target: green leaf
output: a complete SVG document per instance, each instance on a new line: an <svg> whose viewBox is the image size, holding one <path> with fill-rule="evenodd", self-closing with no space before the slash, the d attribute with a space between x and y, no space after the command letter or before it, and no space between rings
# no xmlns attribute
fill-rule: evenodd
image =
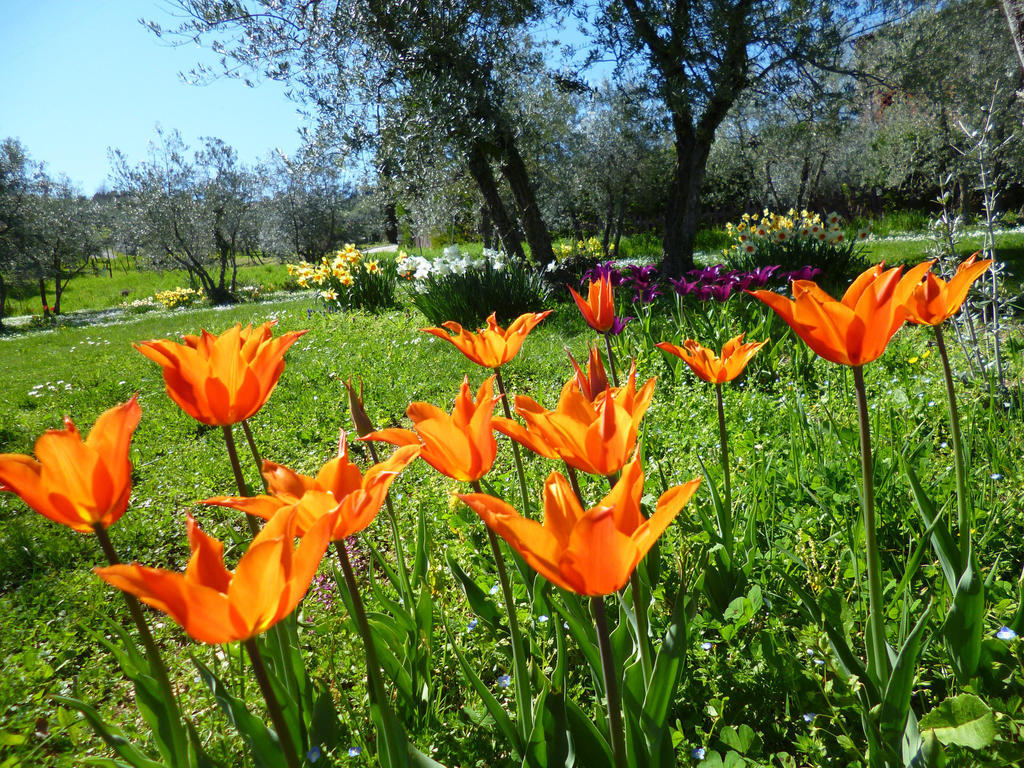
<svg viewBox="0 0 1024 768"><path fill-rule="evenodd" d="M984 629L985 605L985 593L983 581L977 572L975 559L973 552L969 552L967 565L956 586L952 605L940 631L947 644L957 678L962 683L967 683L977 670L981 654Z"/></svg>
<svg viewBox="0 0 1024 768"><path fill-rule="evenodd" d="M652 761L661 757L667 746L668 710L675 692L686 655L688 634L687 596L681 587L677 595L666 631L654 660L652 676L646 692L641 715L642 725ZM669 763L662 761L661 765L671 765L671 750L667 750Z"/></svg>
<svg viewBox="0 0 1024 768"><path fill-rule="evenodd" d="M494 604L479 586L466 572L450 553L445 556L448 566L465 595L474 613L483 621L497 634L507 634L501 623L501 615Z"/></svg>
<svg viewBox="0 0 1024 768"><path fill-rule="evenodd" d="M904 471L911 485L917 508L927 528L932 531L931 536L932 545L938 559L951 593L955 592L960 573L961 553L948 529L943 522L933 503L921 485L920 481L908 462L902 461Z"/></svg>
<svg viewBox="0 0 1024 768"><path fill-rule="evenodd" d="M879 726L884 737L890 745L894 745L903 737L910 708L910 701L922 637L931 613L930 602L924 612L909 634L893 665L893 669L886 687L879 715Z"/></svg>
<svg viewBox="0 0 1024 768"><path fill-rule="evenodd" d="M201 678L213 694L219 706L248 745L256 768L288 768L277 734L268 728L264 722L250 713L243 702L232 695L225 684L208 668L196 658L191 658L199 673Z"/></svg>
<svg viewBox="0 0 1024 768"><path fill-rule="evenodd" d="M595 725L592 717L587 714L570 698L565 698L566 714L570 733L572 734L577 766L589 768L613 768L613 757L608 741Z"/></svg>
<svg viewBox="0 0 1024 768"><path fill-rule="evenodd" d="M83 714L95 733L122 759L134 768L164 768L163 764L155 761L146 756L140 749L130 742L120 729L105 722L96 709L80 700L68 697L55 696L54 701L68 706L77 710Z"/></svg>
<svg viewBox="0 0 1024 768"><path fill-rule="evenodd" d="M922 717L919 724L922 734L931 733L945 746L956 745L978 750L987 749L996 739L996 730L995 719L992 711L984 701L974 694L961 694L951 699L947 699L931 711Z"/></svg>

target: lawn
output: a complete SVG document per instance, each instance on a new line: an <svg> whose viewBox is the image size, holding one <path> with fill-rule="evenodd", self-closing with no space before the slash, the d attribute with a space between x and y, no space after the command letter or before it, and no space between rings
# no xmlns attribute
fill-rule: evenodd
<svg viewBox="0 0 1024 768"><path fill-rule="evenodd" d="M863 533L858 511L857 419L851 370L814 357L777 319L770 326L774 343L757 354L743 380L724 388L736 514L750 563L736 610L718 611L706 596L707 567L715 542L701 519L714 519L713 487L721 487L714 389L650 345L638 320L615 342L620 359L636 354L637 382L657 377L654 399L641 428L648 512L663 489L704 474L704 486L667 531L648 570L655 638L673 621L674 589L683 585L691 600L680 683L667 710L672 752L680 765L854 765L863 758L864 736L856 706L857 686L837 660L822 626L803 611L794 583L833 603L856 653L863 653ZM420 332L424 319L413 309L323 314L301 293L274 302L131 315L111 324L24 331L0 338L0 452L32 453L34 438L69 414L85 433L102 411L138 393L144 416L132 442L133 488L129 510L110 532L121 558L181 571L188 559L185 512L226 543L229 562L237 559L249 539L241 513L196 502L234 490L220 429L198 425L168 399L159 368L131 347L138 341L276 320L275 334L309 328L286 356L287 365L268 405L250 420L262 456L311 475L337 452L339 430L352 430L343 381L361 379L367 411L378 428L410 425L404 411L411 401L427 401L449 411L463 377L478 387L486 374L441 340ZM954 681L940 626L949 606L938 559L929 546L905 467L912 466L944 516L953 515L954 482L940 360L928 329L905 327L878 361L865 367L871 414L880 543L890 639L898 644L935 594L928 634L913 680L912 708L919 717L955 694L976 693L998 716L998 742L985 751L949 744L953 759L1002 766L1022 758L1024 659L1021 643L995 637L1019 609L1017 585L1024 549L1022 339L1017 321L1003 339L1009 388L1001 393L967 372L963 348L952 344L975 520L974 553L989 585L982 619L985 647L981 671L968 682ZM79 696L144 746L148 738L130 687L96 637L109 633L109 620L130 627L120 596L90 572L104 561L95 541L43 519L10 493L0 500L0 748L0 766L75 766L110 753L75 710L53 697ZM451 496L468 488L417 461L396 480L392 493L406 553L422 548L434 618L420 646L426 689L417 704L394 692L392 701L417 748L447 766L519 766L462 665L460 653L501 708L516 709L507 635L486 618L501 607L493 593L498 579L479 517ZM365 695L363 647L326 564L297 624L309 675L333 701L337 715L319 765L372 765L376 742ZM198 646L161 613L147 611L187 712L212 758L225 767L249 765L240 739L195 671L192 656L217 672L260 717L265 714L238 645ZM565 348L582 361L595 337L572 304L552 303L553 314L533 332L503 374L509 389L553 408L570 371ZM514 568L519 619L545 680L562 674L563 692L600 724L603 717L583 655L562 628L559 591L549 585L532 594ZM387 614L394 599L381 564L394 558L389 528L381 518L349 545L371 614ZM499 437L498 459L486 487L518 505L516 474L508 441ZM80 277L70 287L94 307L118 304L119 290L90 287L110 278ZM649 334L679 344L682 336L668 302L655 304ZM525 473L534 501L554 463L526 452ZM897 261L915 259L912 245L882 241L871 252ZM583 498L596 502L609 488L603 478L581 477ZM745 330L728 310L717 318L723 337ZM278 279L278 267L252 267L245 280ZM250 487L259 482L250 457L241 457ZM364 446L351 444L352 457L367 466ZM999 245L1021 254L1024 237ZM624 617L616 647L623 654Z"/></svg>

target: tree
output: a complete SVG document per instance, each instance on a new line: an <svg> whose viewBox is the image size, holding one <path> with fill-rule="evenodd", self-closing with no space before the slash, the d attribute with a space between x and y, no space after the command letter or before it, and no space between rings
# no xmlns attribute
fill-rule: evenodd
<svg viewBox="0 0 1024 768"><path fill-rule="evenodd" d="M530 54L523 45L529 24L539 19L544 6L537 0L445 0L439 3L410 3L399 0L355 0L326 7L321 3L199 0L176 0L189 19L172 32L188 40L216 37L211 46L222 55L223 68L230 73L238 64L271 77L296 82L327 124L344 127L351 144L359 150L375 152L382 134L391 128L380 121L398 117L411 123L408 130L426 129L445 140L436 149L457 151L475 181L504 242L511 252L514 231L494 176L493 162L510 191L515 210L535 259L545 264L553 258L550 238L518 140L518 128L508 96L508 72L519 72ZM385 176L399 172L380 161L376 164Z"/></svg>
<svg viewBox="0 0 1024 768"><path fill-rule="evenodd" d="M373 234L360 220L356 210L362 203L362 197L343 177L343 158L330 148L321 136L317 136L292 158L277 153L263 168L265 183L270 194L263 238L264 249L283 255L296 255L307 262L317 262L325 255L338 249L346 243L370 239Z"/></svg>
<svg viewBox="0 0 1024 768"><path fill-rule="evenodd" d="M718 129L741 94L751 86L782 94L797 80L814 78L817 73L851 71L847 62L848 42L886 19L887 9L848 0L833 3L815 0L605 0L597 24L600 41L620 54L619 71L645 77L651 97L659 99L674 138L676 161L665 213L663 269L678 274L692 266L692 255L701 208L701 194L709 153Z"/></svg>
<svg viewBox="0 0 1024 768"><path fill-rule="evenodd" d="M48 305L45 288L45 277L53 278L54 284L54 299L49 311L60 316L62 297L70 280L82 272L103 249L98 227L98 220L94 204L78 192L65 176L54 181L44 177L39 184L39 190L34 198L32 208L33 247L35 259L39 267L39 286L44 306Z"/></svg>
<svg viewBox="0 0 1024 768"><path fill-rule="evenodd" d="M42 166L32 162L26 150L16 139L6 138L0 144L0 328L2 328L6 310L6 303L9 287L12 281L23 278L32 266L32 248L35 243L31 220L31 210L38 182L43 175Z"/></svg>
<svg viewBox="0 0 1024 768"><path fill-rule="evenodd" d="M192 280L201 285L209 299L216 304L231 302L237 268L237 254L255 246L259 228L254 218L257 207L256 186L249 171L240 166L233 150L218 139L207 139L205 148L189 158L189 149L176 131L166 134L158 129L156 141L150 144L149 159L133 167L118 150L112 154L116 183L150 257L156 265L170 265L185 269ZM226 283L229 265L231 269L231 284Z"/></svg>

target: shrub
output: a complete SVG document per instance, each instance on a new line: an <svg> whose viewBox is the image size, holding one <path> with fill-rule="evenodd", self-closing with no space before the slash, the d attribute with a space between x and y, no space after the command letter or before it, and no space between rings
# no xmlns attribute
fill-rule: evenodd
<svg viewBox="0 0 1024 768"><path fill-rule="evenodd" d="M440 259L430 261L418 256L406 257L404 253L399 254L399 272L413 283L412 302L432 324L438 325L446 321L454 321L468 327L479 327L492 312L496 312L499 322L506 323L521 314L541 309L550 293L539 272L524 264L509 264L500 253L486 249L478 260L460 252L457 246L449 246Z"/></svg>
<svg viewBox="0 0 1024 768"><path fill-rule="evenodd" d="M201 289L183 288L179 287L172 290L164 291L156 293L152 298L158 303L169 309L192 306L204 298L204 293Z"/></svg>
<svg viewBox="0 0 1024 768"><path fill-rule="evenodd" d="M319 265L302 262L297 265L288 265L288 273L295 278L299 287L317 290L317 297L328 311L335 311L344 308L374 311L397 306L398 269L396 263L389 255L373 254L371 259L350 244L343 249L323 257Z"/></svg>
<svg viewBox="0 0 1024 768"><path fill-rule="evenodd" d="M784 216L765 209L761 216L744 214L738 225L727 224L726 231L733 239L732 246L723 250L726 262L731 268L747 270L768 266L777 266L780 272L791 272L808 267L820 270L820 281L830 289L846 284L869 265L857 243L870 237L870 227L862 229L852 238L843 231L841 216L833 212L824 217L804 210L798 213L791 208Z"/></svg>

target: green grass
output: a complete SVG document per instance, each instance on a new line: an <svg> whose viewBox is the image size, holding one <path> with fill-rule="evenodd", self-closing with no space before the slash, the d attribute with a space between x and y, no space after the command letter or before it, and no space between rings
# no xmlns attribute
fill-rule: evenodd
<svg viewBox="0 0 1024 768"><path fill-rule="evenodd" d="M339 429L350 429L343 380L362 378L368 412L378 427L409 424L403 414L410 400L430 401L448 410L464 375L477 385L485 375L451 346L419 332L424 318L408 307L380 314L314 312L310 295L275 302L134 316L119 324L24 331L0 339L0 452L31 452L35 438L69 414L85 432L102 411L138 392L144 415L133 441L134 483L131 506L110 533L123 558L180 570L188 557L183 516L190 510L209 532L229 542L228 558L236 557L247 538L238 513L196 505L198 499L232 492L232 479L219 430L197 425L168 399L157 366L132 349L133 342L276 318L276 332L310 328L286 356L287 367L268 405L251 420L263 456L310 474L335 453ZM850 632L859 637L856 572L849 552L859 552L855 415L850 371L812 357L776 326L777 346L757 358L749 376L725 391L739 515L750 521L759 549L751 575L771 604L726 639L725 625L699 599L688 637L689 661L672 712L679 765L691 765L690 750L700 745L726 752L722 729L747 725L762 746L746 765L767 765L772 753L786 754L772 765L846 766L859 760L859 721L851 708L852 695L831 660L826 639L802 615L780 576L783 572L817 588L835 587L851 606ZM118 596L89 572L103 560L94 540L49 523L8 493L0 496L0 766L73 766L108 752L75 714L54 704L53 695L78 693L136 738L145 739L130 690L92 636L109 616L128 624ZM872 412L883 564L892 585L905 568L909 540L922 532L899 461L910 454L934 499L948 499L954 489L939 364L927 331L906 327L867 373ZM1017 610L1016 583L1024 553L1024 497L1020 461L1024 448L1021 388L992 399L983 381L958 383L977 519L978 558L986 572L994 566L986 631L989 638ZM665 573L687 573L691 587L709 544L695 512L712 510L707 484L721 481L716 468L718 436L713 390L682 369L675 380L660 352L638 359L639 377L658 376L656 396L642 426L649 495L709 470L705 488L670 529L660 550ZM494 580L479 519L450 500L458 486L418 461L394 485L401 530L411 535L417 509L429 514L432 592L465 651L489 683L508 670L501 644L483 627L465 630L473 615L443 562L447 553L467 568L485 591ZM512 766L489 722L473 722L481 705L469 691L438 627L433 655L439 682L431 702L438 721L412 729L416 744L447 766ZM339 764L369 764L343 757L348 744L368 746L370 727L360 680L363 654L340 609L307 602L303 619L315 674L329 683L342 717ZM509 389L553 408L568 371L564 347L583 360L592 335L572 305L562 305L534 331L505 373ZM192 671L189 653L230 675L235 652L193 645L172 622L150 612L188 709L215 756L232 766L244 766L241 747ZM979 691L1001 714L1000 734L1011 746L1020 742L1019 677L1011 671ZM919 714L937 703L952 684L940 641L927 647L914 700ZM511 501L517 501L510 449L502 439L496 469L487 479ZM594 701L583 663L571 666L569 692L589 708ZM1008 337L1009 381L1020 383L1024 359L1018 326ZM534 497L554 463L528 456L527 472ZM915 595L939 582L932 556L926 551L924 571L914 581ZM583 478L583 493L593 504L607 489L603 478ZM365 534L376 546L387 547L386 525L378 520ZM671 591L658 592L657 630L665 623ZM522 619L540 628L538 610L522 602ZM248 481L258 482L252 464L242 456ZM553 657L554 638L535 629ZM819 716L813 729L800 716L809 711ZM492 689L508 707L511 692ZM895 595L891 627L900 623Z"/></svg>
<svg viewBox="0 0 1024 768"><path fill-rule="evenodd" d="M83 310L97 310L116 307L123 303L153 296L156 292L189 286L187 274L182 270L142 271L115 266L112 277L106 270L98 271L87 270L70 281L62 296L61 309L65 313ZM267 291L279 290L290 284L285 265L264 263L239 265L238 285L263 285ZM12 290L8 298L8 314L13 316L42 313L41 300L37 286L25 285ZM51 307L54 301L53 282L47 280L47 297Z"/></svg>

